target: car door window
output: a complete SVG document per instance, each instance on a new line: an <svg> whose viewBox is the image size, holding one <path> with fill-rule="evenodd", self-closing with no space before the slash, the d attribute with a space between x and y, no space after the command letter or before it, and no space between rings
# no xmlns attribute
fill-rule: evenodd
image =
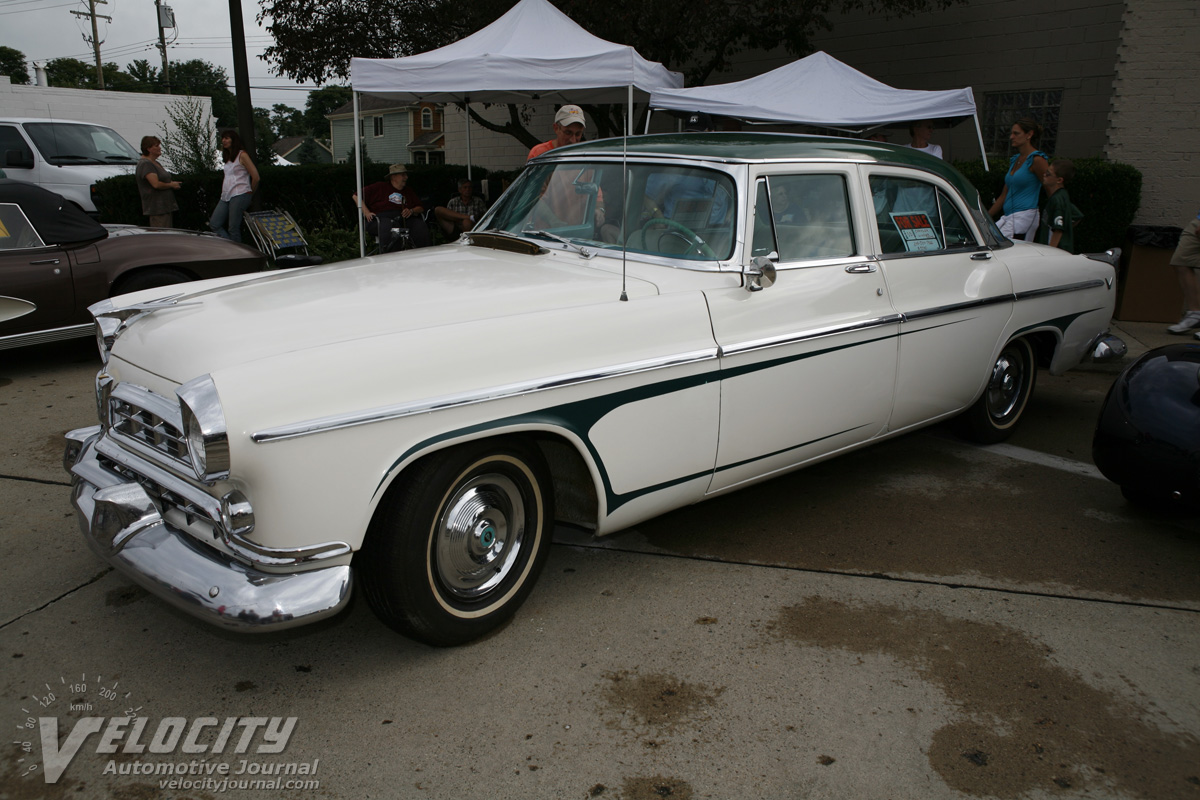
<svg viewBox="0 0 1200 800"><path fill-rule="evenodd" d="M13 167L7 164L7 153L11 151L17 160L32 160L32 153L26 142L17 130L11 126L0 125L0 168Z"/></svg>
<svg viewBox="0 0 1200 800"><path fill-rule="evenodd" d="M780 262L849 257L857 254L851 218L846 180L840 174L803 174L799 175L773 175L759 182L755 216L753 255L765 255L773 250L778 253Z"/></svg>
<svg viewBox="0 0 1200 800"><path fill-rule="evenodd" d="M18 204L0 204L0 251L8 251L43 247L44 244Z"/></svg>
<svg viewBox="0 0 1200 800"><path fill-rule="evenodd" d="M962 214L941 189L925 181L891 176L873 175L869 179L882 252L886 254L939 251L977 245L975 237Z"/></svg>

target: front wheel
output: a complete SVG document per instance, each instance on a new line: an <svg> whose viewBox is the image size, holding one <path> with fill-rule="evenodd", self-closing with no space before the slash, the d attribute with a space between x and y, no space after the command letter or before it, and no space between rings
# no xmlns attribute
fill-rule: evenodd
<svg viewBox="0 0 1200 800"><path fill-rule="evenodd" d="M963 437L985 444L998 443L1008 438L1023 414L1033 390L1036 379L1036 363L1031 345L1024 339L1017 339L1010 342L1003 348L992 367L988 382L981 397L955 420L955 428Z"/></svg>
<svg viewBox="0 0 1200 800"><path fill-rule="evenodd" d="M485 442L470 443L427 458L389 492L371 524L363 550L359 569L367 601L382 621L407 636L438 647L462 644L488 633L510 618L530 593L548 555L554 519L553 499L546 462L536 447L515 441Z"/></svg>

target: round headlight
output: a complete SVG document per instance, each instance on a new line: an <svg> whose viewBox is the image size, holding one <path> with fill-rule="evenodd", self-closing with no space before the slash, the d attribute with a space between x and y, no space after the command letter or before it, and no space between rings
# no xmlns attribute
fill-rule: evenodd
<svg viewBox="0 0 1200 800"><path fill-rule="evenodd" d="M181 402L181 416L190 460L197 477L204 482L213 482L227 477L229 472L229 447L225 419L215 384L209 375L205 375L179 387L176 392Z"/></svg>

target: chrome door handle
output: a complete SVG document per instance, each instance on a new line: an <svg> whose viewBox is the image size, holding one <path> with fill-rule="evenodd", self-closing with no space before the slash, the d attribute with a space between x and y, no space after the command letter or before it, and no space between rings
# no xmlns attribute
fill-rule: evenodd
<svg viewBox="0 0 1200 800"><path fill-rule="evenodd" d="M845 267L845 272L853 274L859 274L872 273L876 271L876 267L872 264L858 264Z"/></svg>
<svg viewBox="0 0 1200 800"><path fill-rule="evenodd" d="M971 254L970 258L977 261L988 260L992 258L991 252L979 252Z"/></svg>
<svg viewBox="0 0 1200 800"><path fill-rule="evenodd" d="M56 265L60 263L60 259L56 258L51 259L35 260L30 262L31 265L35 265L54 264Z"/></svg>

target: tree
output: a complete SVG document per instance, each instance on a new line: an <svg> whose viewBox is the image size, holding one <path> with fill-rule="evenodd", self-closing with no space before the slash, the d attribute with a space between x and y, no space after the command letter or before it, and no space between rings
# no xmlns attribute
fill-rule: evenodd
<svg viewBox="0 0 1200 800"><path fill-rule="evenodd" d="M50 86L84 89L98 89L95 65L73 58L57 58L48 61L45 69ZM131 78L121 71L116 63L106 62L102 64L106 89L130 83Z"/></svg>
<svg viewBox="0 0 1200 800"><path fill-rule="evenodd" d="M7 46L0 46L0 75L8 75L12 84L27 84L31 81L26 65L27 61L23 52Z"/></svg>
<svg viewBox="0 0 1200 800"><path fill-rule="evenodd" d="M253 107L255 147L256 152L250 154L257 165L271 165L274 161L274 151L272 146L276 140L271 122L271 111L258 107Z"/></svg>
<svg viewBox="0 0 1200 800"><path fill-rule="evenodd" d="M299 164L308 164L327 163L327 159L323 159L321 149L311 138L307 138L297 150L292 159Z"/></svg>
<svg viewBox="0 0 1200 800"><path fill-rule="evenodd" d="M137 59L126 66L126 72L134 83L133 90L144 92L161 92L164 88L162 84L160 70L152 66L146 59Z"/></svg>
<svg viewBox="0 0 1200 800"><path fill-rule="evenodd" d="M352 100L352 91L350 87L334 85L314 90L309 93L304 114L304 124L309 133L320 138L327 137L331 131L326 115Z"/></svg>
<svg viewBox="0 0 1200 800"><path fill-rule="evenodd" d="M170 64L170 81L173 93L211 97L213 115L217 120L218 126L222 128L236 128L238 123L236 97L228 87L229 79L224 69L201 59L195 59L187 61Z"/></svg>
<svg viewBox="0 0 1200 800"><path fill-rule="evenodd" d="M274 140L295 136L300 136L308 133L305 125L303 112L284 104L273 104L270 116L270 124L273 131Z"/></svg>
<svg viewBox="0 0 1200 800"><path fill-rule="evenodd" d="M219 161L216 130L211 116L206 112L204 103L193 97L185 97L168 105L166 111L171 123L170 127L162 123L159 129L164 154L174 172L185 174L209 172L216 168Z"/></svg>
<svg viewBox="0 0 1200 800"><path fill-rule="evenodd" d="M688 85L702 85L710 76L728 67L733 56L748 49L765 50L781 48L797 58L812 52L811 34L832 28L828 17L844 9L865 8L902 16L940 9L960 0L640 0L554 0L557 7L595 36L633 46L642 56L684 73ZM323 82L327 79L348 77L350 57L394 57L428 51L457 40L488 25L512 7L513 0L472 0L466 3L449 0L260 0L259 22L267 21L275 42L263 55L275 72L302 81ZM495 125L472 113L472 119L486 128L512 134L524 143L539 141L525 129L520 110L513 106L508 123ZM588 106L601 136L620 130L616 116L610 108ZM688 25L684 33L679 29L682 20Z"/></svg>

